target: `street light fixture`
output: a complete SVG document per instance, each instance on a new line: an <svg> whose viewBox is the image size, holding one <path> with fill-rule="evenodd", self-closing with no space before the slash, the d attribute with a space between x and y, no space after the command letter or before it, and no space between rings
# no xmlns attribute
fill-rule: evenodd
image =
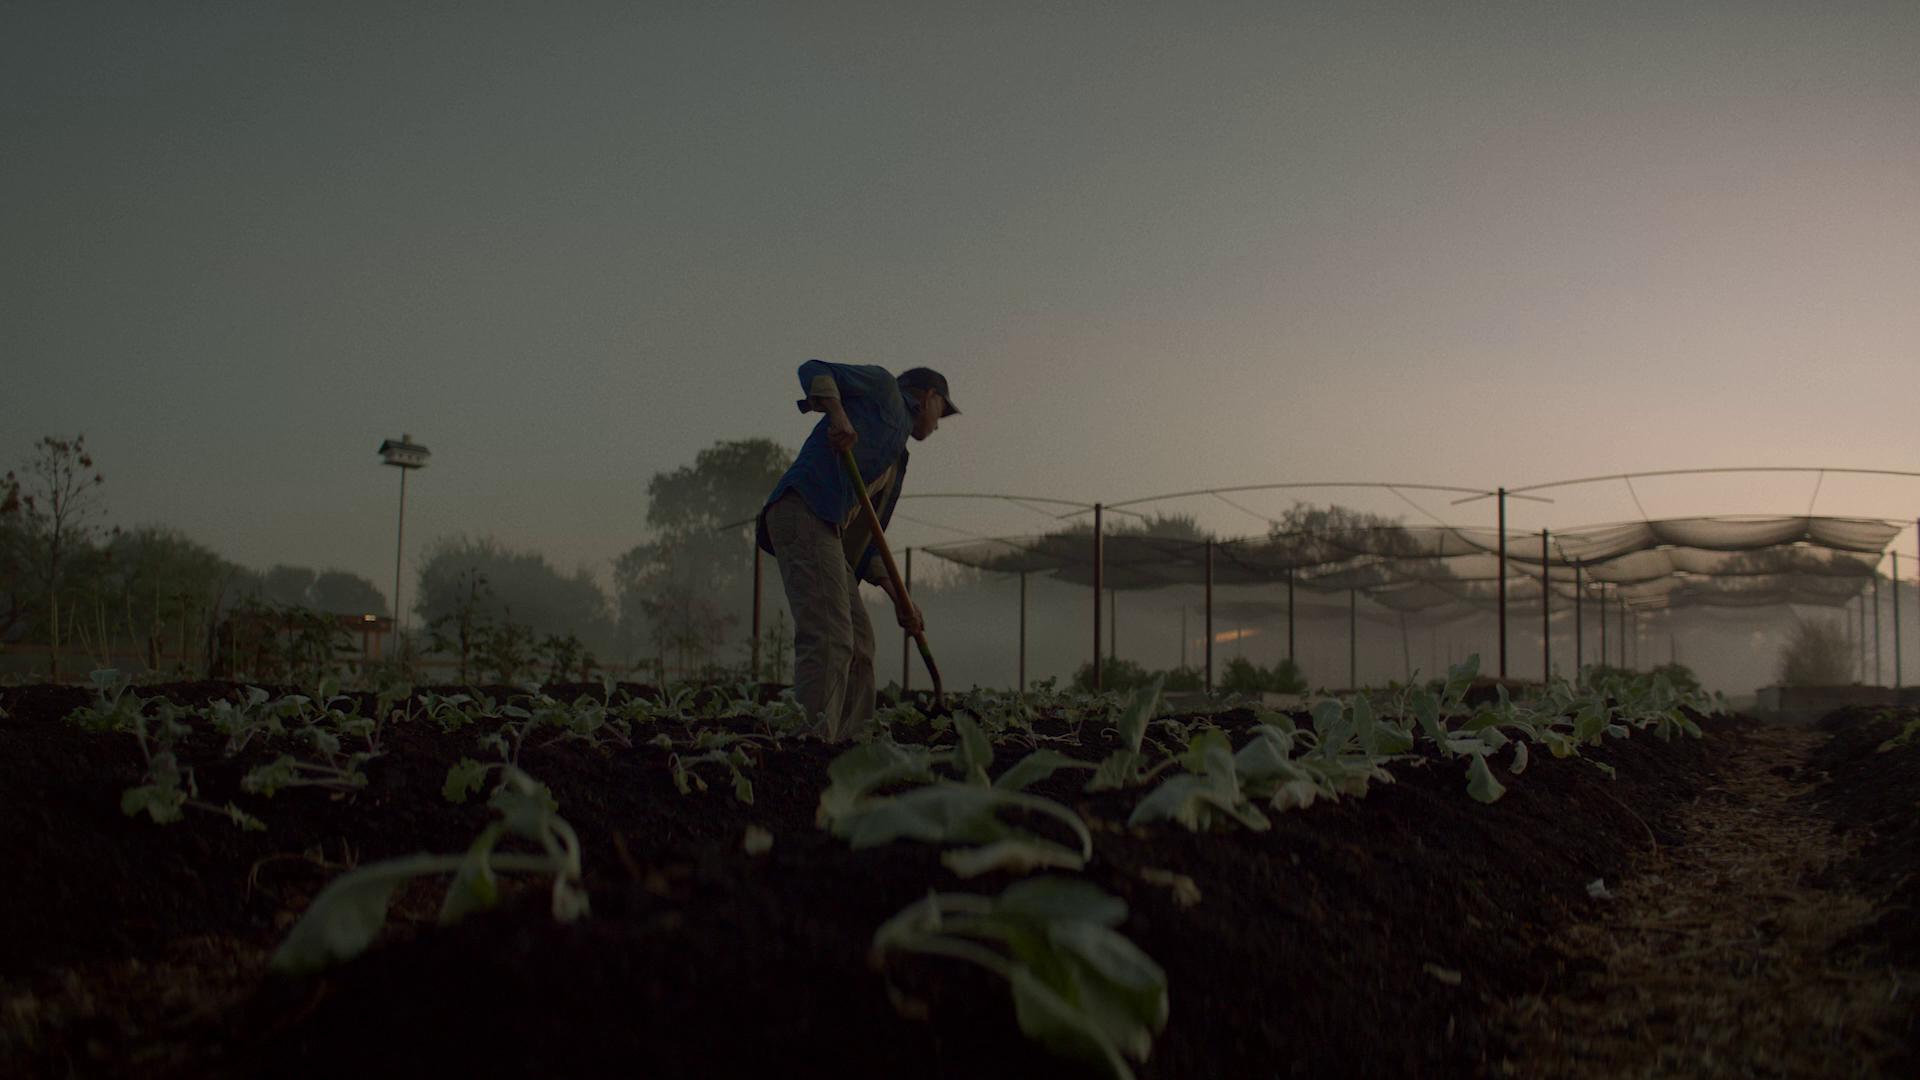
<svg viewBox="0 0 1920 1080"><path fill-rule="evenodd" d="M400 596L404 534L404 511L407 473L411 470L425 467L431 454L427 448L413 443L410 435L403 434L399 440L384 440L379 449L384 464L401 469L398 539L397 537L394 600L395 640L397 650L404 640L403 611Z"/></svg>

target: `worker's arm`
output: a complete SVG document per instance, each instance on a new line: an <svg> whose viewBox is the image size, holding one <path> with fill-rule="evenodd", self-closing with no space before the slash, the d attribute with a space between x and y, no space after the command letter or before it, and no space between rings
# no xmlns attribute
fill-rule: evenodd
<svg viewBox="0 0 1920 1080"><path fill-rule="evenodd" d="M904 599L896 590L892 582L882 570L880 579L872 582L883 590L894 604L897 622L904 629L916 633L924 631L924 619L918 607L912 602L910 596ZM875 559L876 565L880 561Z"/></svg>
<svg viewBox="0 0 1920 1080"><path fill-rule="evenodd" d="M852 448L857 440L857 434L837 396L816 396L808 398L808 404L813 411L825 412L828 417L828 444L837 452Z"/></svg>

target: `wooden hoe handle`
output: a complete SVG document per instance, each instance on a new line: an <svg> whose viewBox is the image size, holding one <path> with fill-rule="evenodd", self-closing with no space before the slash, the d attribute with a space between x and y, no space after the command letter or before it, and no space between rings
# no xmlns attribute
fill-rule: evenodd
<svg viewBox="0 0 1920 1080"><path fill-rule="evenodd" d="M843 465L852 481L862 513L871 531L873 540L898 597L911 607L911 602L904 580L888 544L878 515L865 482L860 473L851 448L841 451ZM943 706L943 683L923 629L912 634L933 684L935 708Z"/></svg>

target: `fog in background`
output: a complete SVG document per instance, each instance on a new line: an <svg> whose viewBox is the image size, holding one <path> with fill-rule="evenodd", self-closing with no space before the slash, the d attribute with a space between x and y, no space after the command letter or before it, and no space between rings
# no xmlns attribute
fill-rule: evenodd
<svg viewBox="0 0 1920 1080"><path fill-rule="evenodd" d="M1116 4L1094 6L817 4L305 5L0 4L0 468L17 466L40 436L87 433L112 525L169 525L242 565L342 569L392 592L398 479L374 448L407 432L434 456L408 483L405 605L433 544L484 537L615 589L614 559L650 538L646 483L723 439L802 440L794 367L808 357L943 369L964 412L915 452L908 492L1003 492L1096 502L1225 485L1334 480L1508 487L1641 470L1756 465L1912 468L1920 461L1920 303L1920 5L1743 3L1570 5ZM1920 481L1766 473L1581 485L1509 506L1514 530L1711 513L1920 515ZM1492 525L1493 505L1436 493L1350 488L1178 499L1134 509L1186 513L1220 536L1259 534L1298 498L1433 524ZM928 596L929 633L951 684L1012 681L1018 586L1008 577ZM1732 692L1767 680L1787 611L1708 614L1642 641L1642 661L1676 656ZM891 532L898 547L1059 527L1032 506L973 500L907 500ZM1030 599L1030 675L1065 675L1092 651L1089 592L1035 581ZM1491 623L1433 632L1362 623L1362 682L1492 647ZM1198 663L1198 593L1184 598L1119 595L1118 652L1155 668L1178 663L1182 605ZM1336 617L1297 638L1310 681L1345 684L1345 621ZM1536 616L1514 613L1510 668L1537 671ZM1216 649L1284 656L1284 621ZM879 611L881 681L898 677L898 635ZM1906 607L1907 673L1920 679L1920 607ZM1911 526L1895 541L1913 606ZM916 581L946 573L922 554Z"/></svg>

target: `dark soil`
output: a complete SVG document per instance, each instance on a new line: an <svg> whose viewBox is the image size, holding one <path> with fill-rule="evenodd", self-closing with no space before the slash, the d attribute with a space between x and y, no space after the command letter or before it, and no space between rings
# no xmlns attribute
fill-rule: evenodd
<svg viewBox="0 0 1920 1080"><path fill-rule="evenodd" d="M264 974L264 958L317 890L344 865L419 851L461 851L490 816L482 805L451 805L439 793L449 764L478 751L475 730L447 736L426 722L389 730L365 791L351 798L298 789L268 800L239 793L240 774L279 751L261 746L228 763L210 732L184 748L208 802L236 801L269 824L250 834L209 813L165 827L120 815L119 792L139 779L141 756L128 736L89 734L59 721L87 698L81 689L0 689L0 859L20 874L0 895L0 988L11 1012L0 1031L0 1070L63 1075L337 1075L346 1070L673 1076L745 1074L944 1077L1073 1075L1020 1036L1003 986L955 962L869 965L873 929L930 888L997 893L1007 879L954 880L931 847L905 844L854 852L813 824L833 747L788 738L754 768L755 803L739 805L720 775L706 794L678 795L663 751L647 745L603 754L568 744L527 749L521 764L550 787L582 838L593 917L558 926L536 884L501 909L447 929L432 928L433 889L403 894L389 938L362 958L320 978L287 979ZM1085 876L1130 904L1123 931L1168 970L1173 1017L1142 1077L1195 1077L1294 1074L1473 1074L1501 1055L1485 1020L1490 1003L1534 988L1554 971L1553 930L1591 908L1585 883L1622 874L1634 852L1682 842L1673 824L1713 768L1715 742L1740 737L1734 725L1709 722L1707 740L1663 743L1646 734L1589 753L1618 769L1611 781L1590 762L1537 756L1524 774L1493 807L1471 801L1458 764L1402 765L1367 797L1278 816L1267 834L1124 829L1138 791L1085 797L1069 779L1038 790L1077 807L1096 829L1096 856ZM1141 874L1152 869L1190 876L1203 896L1193 907ZM187 704L235 694L232 684L145 687ZM748 824L773 833L773 850L756 858L741 849Z"/></svg>
<svg viewBox="0 0 1920 1080"><path fill-rule="evenodd" d="M1865 833L1866 841L1858 856L1841 869L1849 880L1884 905L1885 913L1858 943L1901 969L1920 967L1920 738L1883 750L1879 748L1920 715L1920 708L1850 707L1827 716L1819 726L1831 736L1808 764L1825 778L1812 797L1813 810L1832 819L1835 834Z"/></svg>

